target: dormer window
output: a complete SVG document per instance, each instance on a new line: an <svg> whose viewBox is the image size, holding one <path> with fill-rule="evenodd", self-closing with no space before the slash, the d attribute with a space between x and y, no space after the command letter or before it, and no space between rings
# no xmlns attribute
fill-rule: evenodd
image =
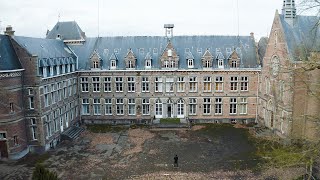
<svg viewBox="0 0 320 180"><path fill-rule="evenodd" d="M99 63L96 61L94 61L93 64L93 68L99 68Z"/></svg>
<svg viewBox="0 0 320 180"><path fill-rule="evenodd" d="M223 68L223 59L219 59L218 62L218 68Z"/></svg>
<svg viewBox="0 0 320 180"><path fill-rule="evenodd" d="M205 68L210 68L210 61L206 60L208 61L205 61Z"/></svg>
<svg viewBox="0 0 320 180"><path fill-rule="evenodd" d="M237 61L236 60L232 60L231 63L231 68L237 68Z"/></svg>
<svg viewBox="0 0 320 180"><path fill-rule="evenodd" d="M194 63L193 59L188 59L188 68L193 68L194 67Z"/></svg>
<svg viewBox="0 0 320 180"><path fill-rule="evenodd" d="M110 70L111 69L116 69L116 60L111 60Z"/></svg>
<svg viewBox="0 0 320 180"><path fill-rule="evenodd" d="M151 68L151 60L146 60L145 63L145 67L147 68Z"/></svg>
<svg viewBox="0 0 320 180"><path fill-rule="evenodd" d="M128 68L134 68L133 63L132 61L128 61Z"/></svg>

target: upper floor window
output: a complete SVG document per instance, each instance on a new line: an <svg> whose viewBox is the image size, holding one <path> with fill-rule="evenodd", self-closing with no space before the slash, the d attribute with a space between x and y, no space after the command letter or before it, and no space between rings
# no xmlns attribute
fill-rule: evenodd
<svg viewBox="0 0 320 180"><path fill-rule="evenodd" d="M100 92L100 78L98 77L92 77L92 80L93 92Z"/></svg>
<svg viewBox="0 0 320 180"><path fill-rule="evenodd" d="M128 84L128 92L135 92L135 77L129 77L127 78Z"/></svg>
<svg viewBox="0 0 320 180"><path fill-rule="evenodd" d="M111 92L112 90L112 86L111 83L112 85L111 78L112 77L105 77L104 80L104 92Z"/></svg>
<svg viewBox="0 0 320 180"><path fill-rule="evenodd" d="M129 60L128 63L128 68L134 68L134 66L133 61Z"/></svg>
<svg viewBox="0 0 320 180"><path fill-rule="evenodd" d="M88 81L88 77L81 77L80 79L80 83L82 92L88 92L89 91L88 86L89 86Z"/></svg>
<svg viewBox="0 0 320 180"><path fill-rule="evenodd" d="M184 92L185 90L185 78L183 77L178 77L177 80L177 92Z"/></svg>
<svg viewBox="0 0 320 180"><path fill-rule="evenodd" d="M142 92L149 92L149 78L147 77L142 77Z"/></svg>
<svg viewBox="0 0 320 180"><path fill-rule="evenodd" d="M233 91L237 91L238 89L238 77L236 76L231 76L230 79L231 80L230 83L230 90Z"/></svg>
<svg viewBox="0 0 320 180"><path fill-rule="evenodd" d="M162 77L155 77L155 92L162 92L162 88L163 90L162 85L163 87L162 82Z"/></svg>
<svg viewBox="0 0 320 180"><path fill-rule="evenodd" d="M223 90L223 77L221 76L217 76L215 80L215 91L218 92L222 92Z"/></svg>
<svg viewBox="0 0 320 180"><path fill-rule="evenodd" d="M246 76L242 76L240 80L240 90L243 91L248 91L248 77Z"/></svg>
<svg viewBox="0 0 320 180"><path fill-rule="evenodd" d="M174 90L174 79L172 78L166 78L166 92L173 92Z"/></svg>
<svg viewBox="0 0 320 180"><path fill-rule="evenodd" d="M123 92L123 78L121 77L117 77L115 78L116 80L115 79L116 84L116 92Z"/></svg>
<svg viewBox="0 0 320 180"><path fill-rule="evenodd" d="M190 77L189 80L189 92L197 92L197 78L195 77Z"/></svg>
<svg viewBox="0 0 320 180"><path fill-rule="evenodd" d="M211 86L212 82L211 81L211 77L204 77L204 82L203 91L206 92L211 92Z"/></svg>

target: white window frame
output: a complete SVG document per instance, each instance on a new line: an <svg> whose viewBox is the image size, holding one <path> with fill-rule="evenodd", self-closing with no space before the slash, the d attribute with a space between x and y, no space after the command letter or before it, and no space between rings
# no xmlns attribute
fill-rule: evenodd
<svg viewBox="0 0 320 180"><path fill-rule="evenodd" d="M248 91L249 89L249 77L247 76L241 76L240 79L240 91Z"/></svg>
<svg viewBox="0 0 320 180"><path fill-rule="evenodd" d="M89 99L82 99L82 107L81 114L84 115L89 115L90 113L90 104L89 106L90 102L89 104Z"/></svg>
<svg viewBox="0 0 320 180"><path fill-rule="evenodd" d="M112 92L112 77L104 77L104 92Z"/></svg>
<svg viewBox="0 0 320 180"><path fill-rule="evenodd" d="M223 113L223 103L222 98L218 98L220 97L216 98L215 99L215 115L222 115Z"/></svg>
<svg viewBox="0 0 320 180"><path fill-rule="evenodd" d="M210 115L211 113L211 98L203 98L203 114L206 115Z"/></svg>
<svg viewBox="0 0 320 180"><path fill-rule="evenodd" d="M238 80L239 80L238 76L231 76L230 79L230 91L238 91Z"/></svg>
<svg viewBox="0 0 320 180"><path fill-rule="evenodd" d="M92 88L93 92L100 92L100 77L92 77Z"/></svg>
<svg viewBox="0 0 320 180"><path fill-rule="evenodd" d="M101 115L101 102L100 98L94 98L93 101L93 108L94 106L93 113L95 115Z"/></svg>
<svg viewBox="0 0 320 180"><path fill-rule="evenodd" d="M145 98L146 99L142 99L142 114L145 115L150 115L150 100Z"/></svg>
<svg viewBox="0 0 320 180"><path fill-rule="evenodd" d="M168 78L167 76L166 81L166 92L170 93L174 92L174 78L172 77Z"/></svg>
<svg viewBox="0 0 320 180"><path fill-rule="evenodd" d="M128 92L135 92L135 77L127 77L128 88Z"/></svg>
<svg viewBox="0 0 320 180"><path fill-rule="evenodd" d="M149 83L149 78L147 77L142 77L142 82L141 86L142 84L141 91L144 92L150 92Z"/></svg>
<svg viewBox="0 0 320 180"><path fill-rule="evenodd" d="M237 113L237 98L232 98L234 97L230 98L230 109L229 113L232 115L236 115Z"/></svg>
<svg viewBox="0 0 320 180"><path fill-rule="evenodd" d="M203 92L212 92L212 80L210 76L207 76L203 78Z"/></svg>
<svg viewBox="0 0 320 180"><path fill-rule="evenodd" d="M116 109L117 107L116 111L117 115L124 115L124 100L120 98L119 98L117 99L116 100Z"/></svg>
<svg viewBox="0 0 320 180"><path fill-rule="evenodd" d="M116 92L123 92L123 77L115 77Z"/></svg>
<svg viewBox="0 0 320 180"><path fill-rule="evenodd" d="M247 98L245 97L241 97L240 99L239 110L239 114L243 114L241 115L247 114L247 109L248 105Z"/></svg>
<svg viewBox="0 0 320 180"><path fill-rule="evenodd" d="M155 92L163 92L163 88L162 77L155 77Z"/></svg>
<svg viewBox="0 0 320 180"><path fill-rule="evenodd" d="M197 81L197 77L196 76L193 76L189 77L189 92L197 92L198 90Z"/></svg>
<svg viewBox="0 0 320 180"><path fill-rule="evenodd" d="M128 115L136 115L136 112L135 99L128 99Z"/></svg>
<svg viewBox="0 0 320 180"><path fill-rule="evenodd" d="M185 92L185 78L183 77L178 77L177 80L177 92Z"/></svg>

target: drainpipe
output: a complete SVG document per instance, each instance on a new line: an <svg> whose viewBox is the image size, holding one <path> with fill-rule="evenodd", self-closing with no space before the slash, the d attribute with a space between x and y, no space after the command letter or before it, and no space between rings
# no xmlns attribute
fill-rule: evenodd
<svg viewBox="0 0 320 180"><path fill-rule="evenodd" d="M256 94L257 92L256 99L256 116L255 123L258 123L258 110L259 96L259 92L260 80L260 76L259 72L257 73L258 79L257 89Z"/></svg>

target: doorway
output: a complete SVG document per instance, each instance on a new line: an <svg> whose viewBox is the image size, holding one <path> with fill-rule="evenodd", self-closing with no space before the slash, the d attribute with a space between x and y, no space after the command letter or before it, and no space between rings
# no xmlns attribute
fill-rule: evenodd
<svg viewBox="0 0 320 180"><path fill-rule="evenodd" d="M4 140L5 141L1 140L3 141L0 140L0 159L3 158L8 158L8 157L7 142Z"/></svg>
<svg viewBox="0 0 320 180"><path fill-rule="evenodd" d="M171 118L172 116L172 108L171 104L168 104L167 112L168 118Z"/></svg>

